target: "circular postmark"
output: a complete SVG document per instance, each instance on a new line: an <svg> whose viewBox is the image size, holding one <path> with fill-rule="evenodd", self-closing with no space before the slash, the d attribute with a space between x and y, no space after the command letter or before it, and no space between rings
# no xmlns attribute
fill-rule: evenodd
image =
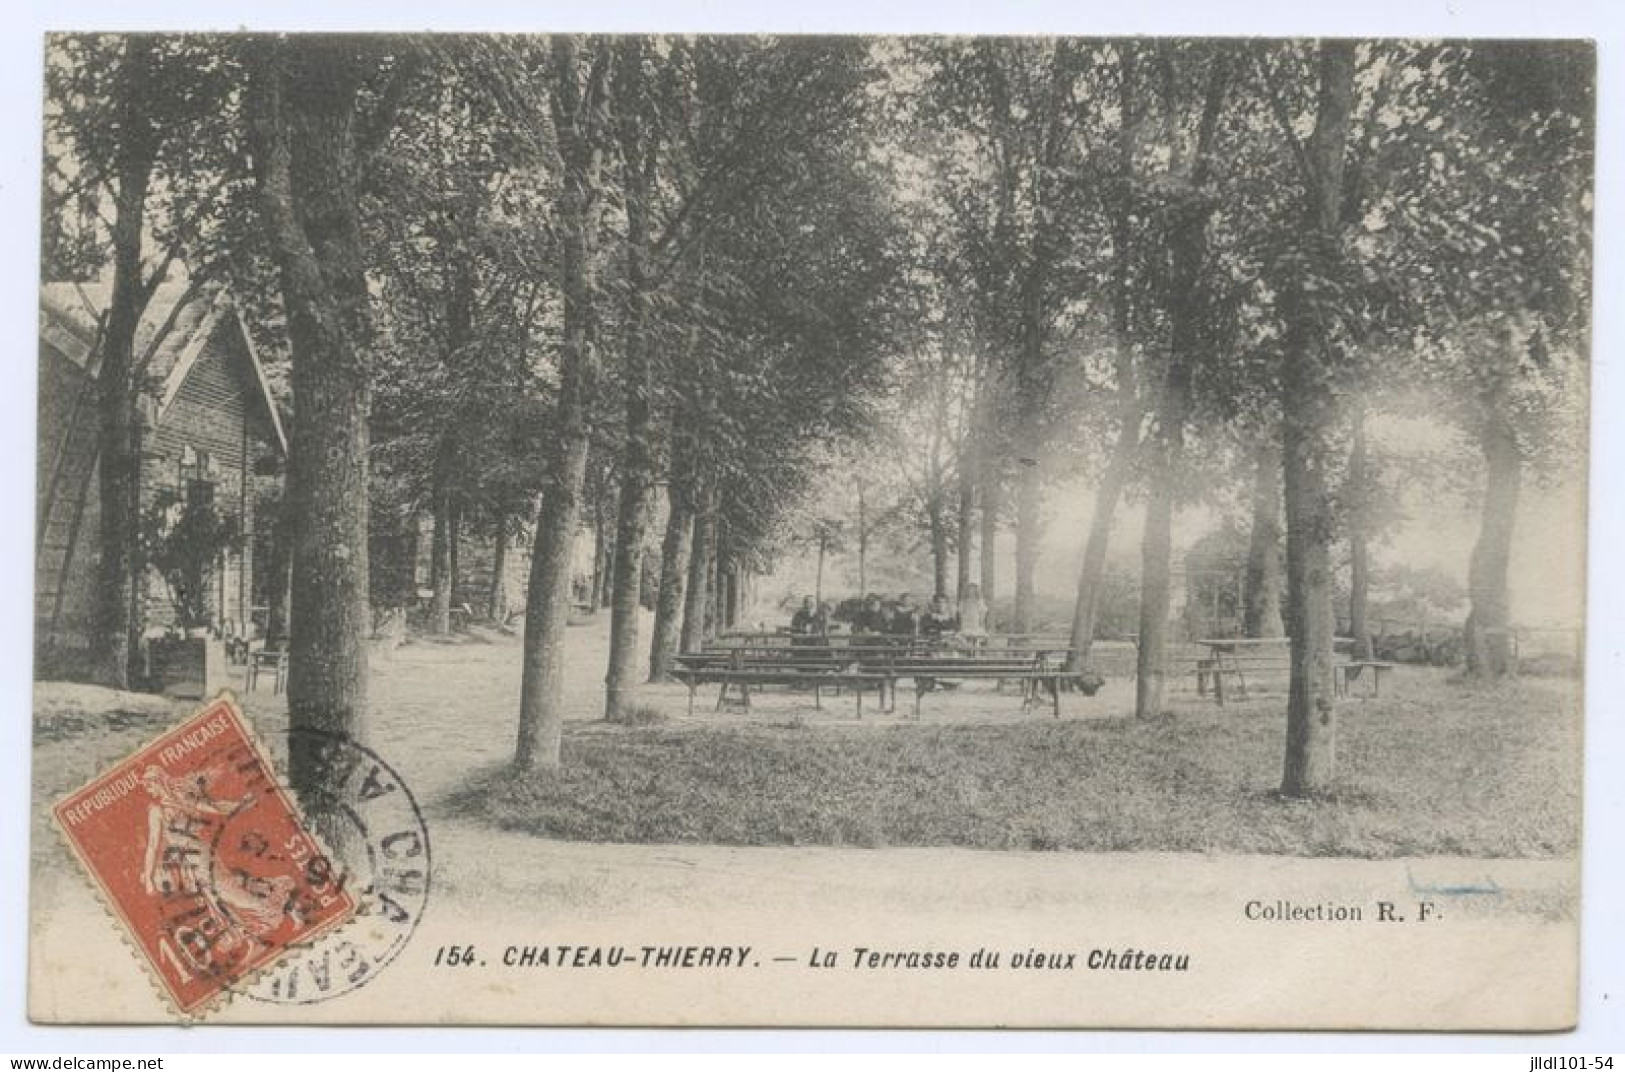
<svg viewBox="0 0 1625 1072"><path fill-rule="evenodd" d="M302 780L315 787L302 794L306 817L336 859L330 860L307 839L274 844L251 822L252 808L223 822L217 836L236 860L269 854L297 867L304 901L285 901L283 907L292 914L319 909L323 897L346 889L357 902L356 918L310 941L290 944L277 963L230 987L247 998L278 1004L311 1004L335 998L365 985L386 968L408 944L428 903L431 871L430 837L417 803L398 772L372 750L343 735L302 728L289 729L289 753L297 753L311 776Z"/></svg>

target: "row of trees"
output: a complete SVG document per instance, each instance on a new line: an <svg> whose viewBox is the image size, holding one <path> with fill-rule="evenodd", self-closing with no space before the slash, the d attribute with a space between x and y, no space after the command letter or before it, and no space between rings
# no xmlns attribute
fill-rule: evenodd
<svg viewBox="0 0 1625 1072"><path fill-rule="evenodd" d="M930 536L937 592L948 592L947 550L954 547L963 597L979 532L980 590L991 602L1002 592L993 551L1001 525L1013 516L1016 567L1009 629L1031 629L1045 482L1083 472L1093 477L1094 501L1079 568L1071 641L1080 667L1096 634L1114 515L1127 494L1144 500L1136 710L1147 716L1163 710L1174 515L1180 502L1247 497L1252 519L1242 616L1248 635L1291 635L1294 665L1284 789L1297 795L1326 787L1333 767L1332 663L1334 544L1347 544L1352 632L1368 645L1369 545L1396 516L1401 470L1387 444L1371 442L1372 413L1445 415L1471 451L1424 480L1479 484L1483 522L1469 571L1468 670L1498 676L1509 667L1508 560L1522 472L1549 473L1583 456L1569 446L1583 427L1588 275L1591 75L1589 55L1570 46L1386 42L1095 42L1060 40L934 42L901 48L910 61L895 80L900 121L918 165L931 176L915 197L937 316L915 353L926 374L894 499L920 501L917 522Z"/></svg>
<svg viewBox="0 0 1625 1072"><path fill-rule="evenodd" d="M1247 618L1269 629L1284 500L1285 618L1294 664L1284 789L1313 793L1332 776L1330 546L1344 534L1358 547L1383 505L1363 408L1426 391L1449 400L1489 473L1468 625L1474 667L1499 669L1507 624L1506 559L1521 472L1559 452L1585 342L1590 73L1562 46L1212 41L246 37L54 39L49 63L46 266L61 276L110 260L116 287L102 349L102 677L122 683L133 652L133 329L167 261L183 256L199 285L225 279L250 307L268 353L286 353L292 422L288 499L293 543L292 724L363 734L372 607L405 599L417 516L434 515L434 621L449 619L460 531L489 535L501 577L516 537L532 539L515 764L524 771L558 764L572 550L589 501L614 495L606 715L623 713L645 671L637 611L645 561L660 568L648 672L656 679L751 571L765 568L832 473L857 485L859 558L882 511L863 496L876 452L903 456L906 508L927 531L937 587L998 593L996 534L1014 514L1013 631L1031 628L1046 483L1079 468L1096 478L1072 627L1080 663L1096 631L1114 512L1127 495L1145 496L1137 711L1161 711L1174 515L1213 458L1226 458L1255 503ZM822 518L819 545L842 536Z"/></svg>
<svg viewBox="0 0 1625 1072"><path fill-rule="evenodd" d="M63 37L51 49L46 274L82 277L107 259L110 233L116 282L103 365L103 584L106 609L97 629L99 677L122 686L132 663L134 553L120 504L134 502L132 337L154 284L183 256L199 289L227 280L249 306L270 354L285 354L292 419L287 498L292 540L291 723L364 736L368 645L374 609L411 598L416 516L434 515L432 620L449 617L459 531L492 536L501 573L511 538L532 535L516 762L521 769L557 765L572 554L590 481L616 490L608 717L620 715L645 671L637 612L653 493L664 487L666 521L650 672L661 677L680 638L714 627L715 609L774 545L822 444L859 433L870 393L885 373L888 320L897 303L897 227L887 210L880 167L859 151L873 73L863 43L850 40L265 37L185 38ZM309 789L315 759L292 755L292 781ZM117 226L102 226L104 195L117 207Z"/></svg>

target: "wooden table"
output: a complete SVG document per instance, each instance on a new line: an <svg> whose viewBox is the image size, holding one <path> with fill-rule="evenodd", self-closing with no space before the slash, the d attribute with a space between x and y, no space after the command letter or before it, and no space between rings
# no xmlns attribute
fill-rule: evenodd
<svg viewBox="0 0 1625 1072"><path fill-rule="evenodd" d="M1334 690L1345 697L1350 695L1350 686L1353 680L1359 677L1366 669L1371 672L1373 698L1379 696L1382 674L1394 670L1394 663L1372 660L1352 660L1334 664Z"/></svg>
<svg viewBox="0 0 1625 1072"><path fill-rule="evenodd" d="M1247 670L1290 670L1290 639L1285 637L1272 638L1218 638L1202 639L1194 642L1208 648L1209 658L1198 660L1196 671L1198 695L1206 695L1206 683L1209 676L1213 678L1216 703L1222 706L1227 702L1225 680L1227 675L1234 676L1239 688L1239 699L1247 699L1246 674Z"/></svg>

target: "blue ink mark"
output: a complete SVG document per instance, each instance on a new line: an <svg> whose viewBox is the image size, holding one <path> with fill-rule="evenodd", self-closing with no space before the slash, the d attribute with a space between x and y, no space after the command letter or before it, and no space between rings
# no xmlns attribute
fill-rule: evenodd
<svg viewBox="0 0 1625 1072"><path fill-rule="evenodd" d="M1502 891L1492 878L1486 877L1480 883L1472 884L1439 885L1418 883L1407 863L1406 870L1408 885L1413 893L1438 895L1456 897L1474 895L1489 895L1498 898L1502 897Z"/></svg>

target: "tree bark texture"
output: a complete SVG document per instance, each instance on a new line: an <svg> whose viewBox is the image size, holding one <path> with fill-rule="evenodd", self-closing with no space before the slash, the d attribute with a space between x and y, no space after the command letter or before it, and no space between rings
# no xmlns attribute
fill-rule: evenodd
<svg viewBox="0 0 1625 1072"><path fill-rule="evenodd" d="M694 522L681 635L681 650L686 653L700 651L704 646L706 638L706 620L712 560L716 535L715 491L707 485L702 489Z"/></svg>
<svg viewBox="0 0 1625 1072"><path fill-rule="evenodd" d="M520 771L559 766L563 724L564 644L570 601L572 550L579 522L589 443L588 414L597 376L598 229L602 194L602 147L598 126L607 67L605 46L599 46L584 80L579 72L580 46L576 38L561 36L552 39L552 117L564 171L558 211L560 291L563 303L559 391L554 418L553 441L532 558L523 644L523 668L515 765Z"/></svg>
<svg viewBox="0 0 1625 1072"><path fill-rule="evenodd" d="M358 209L355 130L358 91L370 66L356 38L312 35L269 44L265 61L256 70L249 101L261 206L276 255L288 324L294 416L290 445L287 499L293 530L289 683L289 779L323 834L342 837L343 823L328 792L324 734L367 742L367 640L371 631L368 579L369 372L366 262Z"/></svg>
<svg viewBox="0 0 1625 1072"><path fill-rule="evenodd" d="M1042 535L1042 494L1041 471L1036 457L1022 458L1017 490L1016 546L1016 569L1014 609L1011 631L1018 634L1029 633L1034 629L1035 605L1035 578Z"/></svg>
<svg viewBox="0 0 1625 1072"><path fill-rule="evenodd" d="M1081 671L1087 664L1097 625L1114 514L1127 482L1138 447L1138 415L1131 428L1124 426L1108 467L1096 492L1094 509L1084 550L1070 637L1067 669Z"/></svg>
<svg viewBox="0 0 1625 1072"><path fill-rule="evenodd" d="M860 481L857 490L857 507L858 511L857 528L858 589L860 594L867 594L867 563L869 543L869 523L865 488Z"/></svg>
<svg viewBox="0 0 1625 1072"><path fill-rule="evenodd" d="M1522 459L1516 430L1504 408L1504 400L1497 395L1489 401L1479 435L1485 466L1485 486L1480 533L1470 560L1468 583L1470 609L1465 625L1467 673L1482 678L1500 677L1516 671L1511 632L1511 608L1508 575L1522 473Z"/></svg>
<svg viewBox="0 0 1625 1072"><path fill-rule="evenodd" d="M625 37L618 44L617 94L623 199L627 221L625 244L624 414L626 426L620 468L620 484L616 528L605 717L613 721L622 717L638 686L639 622L641 605L643 552L654 466L652 399L654 391L650 336L648 246L650 240L649 203L655 178L654 144L642 122L644 112L642 38Z"/></svg>
<svg viewBox="0 0 1625 1072"><path fill-rule="evenodd" d="M648 679L652 684L669 680L680 640L690 549L694 530L693 515L687 496L674 481L668 487L668 516L662 544L660 583L652 633Z"/></svg>
<svg viewBox="0 0 1625 1072"><path fill-rule="evenodd" d="M1319 311L1301 286L1291 286L1283 297L1287 324L1286 363L1282 378L1284 483L1287 526L1287 628L1291 641L1291 675L1282 793L1297 798L1329 790L1335 773L1336 723L1333 672L1334 609L1331 546L1335 534L1329 475L1332 463L1330 440L1335 404L1329 346ZM1353 96L1355 44L1344 39L1321 43L1316 123L1305 153L1308 168L1305 228L1309 241L1309 271L1329 270L1342 209L1344 160Z"/></svg>
<svg viewBox="0 0 1625 1072"><path fill-rule="evenodd" d="M1256 452L1250 536L1243 586L1243 635L1252 638L1281 637L1284 631L1281 612L1282 468L1279 429L1272 429Z"/></svg>
<svg viewBox="0 0 1625 1072"><path fill-rule="evenodd" d="M1002 504L1002 471L997 461L986 448L982 452L979 566L981 594L988 614L987 628L991 632L997 631L995 603L997 596L998 565L997 550Z"/></svg>
<svg viewBox="0 0 1625 1072"><path fill-rule="evenodd" d="M1222 55L1212 60L1190 173L1175 205L1168 237L1172 296L1168 362L1151 443L1150 491L1142 540L1142 576L1136 682L1136 716L1148 717L1160 714L1164 707L1172 585L1172 521L1184 462L1185 428L1192 404L1193 371L1200 342L1197 301L1206 248L1206 230L1214 207L1204 188L1228 80L1228 63Z"/></svg>
<svg viewBox="0 0 1625 1072"><path fill-rule="evenodd" d="M613 565L614 545L613 523L609 512L602 501L595 501L592 508L594 541L594 561L589 602L589 613L596 614L597 610L609 602L611 574Z"/></svg>
<svg viewBox="0 0 1625 1072"><path fill-rule="evenodd" d="M499 516L494 538L491 580L486 617L493 623L500 625L506 622L508 610L507 591L507 581L510 535L510 519L506 516Z"/></svg>
<svg viewBox="0 0 1625 1072"><path fill-rule="evenodd" d="M1132 190L1137 140L1136 49L1124 42L1120 51L1118 163L1125 177L1125 188L1114 206L1112 217L1112 317L1117 350L1115 358L1118 434L1110 462L1097 489L1089 532L1083 551L1066 668L1077 673L1087 666L1097 626L1114 515L1139 453L1143 412L1132 336L1131 295Z"/></svg>
<svg viewBox="0 0 1625 1072"><path fill-rule="evenodd" d="M1354 417L1353 442L1350 456L1345 513L1350 554L1349 629L1358 653L1366 660L1374 657L1373 641L1368 621L1370 565L1368 526L1370 498L1368 452L1364 413L1357 411Z"/></svg>
<svg viewBox="0 0 1625 1072"><path fill-rule="evenodd" d="M723 593L721 582L726 556L724 552L725 542L722 536L722 526L715 521L714 533L710 545L710 557L707 564L707 599L703 607L702 630L702 643L710 643L721 630Z"/></svg>
<svg viewBox="0 0 1625 1072"><path fill-rule="evenodd" d="M431 591L430 632L436 636L450 633L454 583L451 559L451 539L452 509L450 492L442 487L435 497L431 551Z"/></svg>
<svg viewBox="0 0 1625 1072"><path fill-rule="evenodd" d="M823 599L823 582L828 540L827 533L820 531L817 540L814 599L816 604L822 605Z"/></svg>
<svg viewBox="0 0 1625 1072"><path fill-rule="evenodd" d="M948 586L950 559L947 507L944 493L934 502L930 511L930 537L933 567L933 597L948 595Z"/></svg>
<svg viewBox="0 0 1625 1072"><path fill-rule="evenodd" d="M976 455L973 432L968 432L963 438L960 448L957 479L955 600L960 603L967 598L969 589L975 580L973 550L976 532L975 510L976 502ZM860 529L860 551L867 550L861 546L867 535ZM860 591L867 590L860 578Z"/></svg>
<svg viewBox="0 0 1625 1072"><path fill-rule="evenodd" d="M1164 706L1168 631L1171 608L1172 525L1177 477L1183 460L1184 426L1190 402L1190 373L1188 356L1172 348L1168 375L1150 448L1153 454L1152 485L1147 505L1141 548L1142 567L1136 671L1136 715L1143 718L1160 714Z"/></svg>
<svg viewBox="0 0 1625 1072"><path fill-rule="evenodd" d="M112 293L102 333L97 378L97 473L100 514L94 612L90 640L91 676L97 683L116 689L130 689L139 653L141 566L139 544L140 512L140 427L134 371L134 339L151 290L141 276L145 206L160 139L142 108L150 54L144 38L132 36L116 77L120 137L113 163L117 186L114 202Z"/></svg>

